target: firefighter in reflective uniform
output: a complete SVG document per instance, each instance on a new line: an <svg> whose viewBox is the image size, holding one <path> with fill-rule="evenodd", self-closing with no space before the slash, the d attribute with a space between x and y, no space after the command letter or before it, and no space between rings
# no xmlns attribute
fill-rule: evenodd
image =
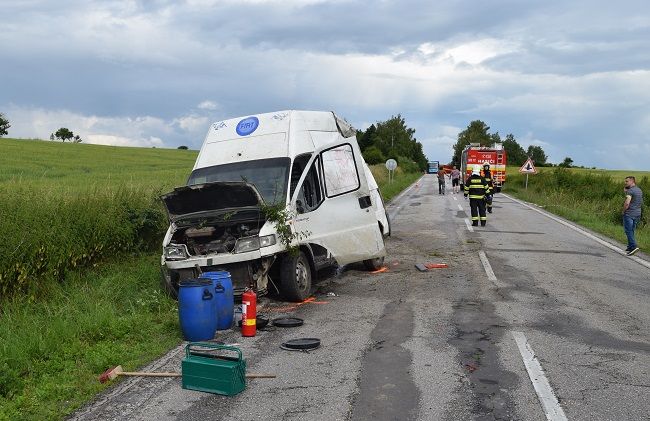
<svg viewBox="0 0 650 421"><path fill-rule="evenodd" d="M486 209L488 213L492 213L492 201L494 189L493 179L492 178L490 169L490 165L487 161L483 165L483 176L490 188L490 193L485 196Z"/></svg>
<svg viewBox="0 0 650 421"><path fill-rule="evenodd" d="M479 219L481 223L481 226L485 226L487 221L485 195L491 193L491 190L486 180L480 175L481 169L480 165L475 165L473 168L472 175L467 180L464 187L464 193L465 197L469 196L472 221L472 226L478 226Z"/></svg>

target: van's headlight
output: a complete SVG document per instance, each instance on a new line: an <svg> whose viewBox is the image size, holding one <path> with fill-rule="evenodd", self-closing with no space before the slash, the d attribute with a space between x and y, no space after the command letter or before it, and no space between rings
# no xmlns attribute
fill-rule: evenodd
<svg viewBox="0 0 650 421"><path fill-rule="evenodd" d="M260 247L266 247L271 246L276 244L276 238L275 234L271 234L265 236L259 237L260 239Z"/></svg>
<svg viewBox="0 0 650 421"><path fill-rule="evenodd" d="M164 255L166 260L182 260L188 258L189 256L186 245L182 244L170 244L164 248Z"/></svg>
<svg viewBox="0 0 650 421"><path fill-rule="evenodd" d="M274 234L258 237L249 237L239 238L236 243L234 253L240 253L247 252L257 250L261 247L267 247L276 244L276 238Z"/></svg>
<svg viewBox="0 0 650 421"><path fill-rule="evenodd" d="M239 238L236 242L234 252L239 253L247 252L257 250L260 248L260 239L257 235L253 237L249 237Z"/></svg>

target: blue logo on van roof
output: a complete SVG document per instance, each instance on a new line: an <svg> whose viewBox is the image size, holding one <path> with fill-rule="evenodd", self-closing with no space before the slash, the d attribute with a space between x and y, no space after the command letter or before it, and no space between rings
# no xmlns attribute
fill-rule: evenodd
<svg viewBox="0 0 650 421"><path fill-rule="evenodd" d="M259 125L259 121L258 118L253 116L254 117L249 117L242 120L238 123L236 127L236 131L240 136L244 136L248 135L252 133L256 130Z"/></svg>

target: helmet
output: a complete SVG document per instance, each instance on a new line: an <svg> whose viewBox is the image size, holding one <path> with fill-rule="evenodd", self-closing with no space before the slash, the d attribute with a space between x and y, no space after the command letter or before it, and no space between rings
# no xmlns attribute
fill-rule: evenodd
<svg viewBox="0 0 650 421"><path fill-rule="evenodd" d="M490 168L490 164L487 162L486 161L483 165L483 166L485 169L489 169Z"/></svg>
<svg viewBox="0 0 650 421"><path fill-rule="evenodd" d="M474 165L472 172L472 175L480 175L481 169L480 165Z"/></svg>

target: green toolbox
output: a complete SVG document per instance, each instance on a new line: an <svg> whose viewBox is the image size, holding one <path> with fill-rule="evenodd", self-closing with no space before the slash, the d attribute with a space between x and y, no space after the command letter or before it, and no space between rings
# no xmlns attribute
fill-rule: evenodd
<svg viewBox="0 0 650 421"><path fill-rule="evenodd" d="M246 363L239 348L204 342L191 342L185 348L186 354L182 362L182 388L230 396L238 394L246 388Z"/></svg>

